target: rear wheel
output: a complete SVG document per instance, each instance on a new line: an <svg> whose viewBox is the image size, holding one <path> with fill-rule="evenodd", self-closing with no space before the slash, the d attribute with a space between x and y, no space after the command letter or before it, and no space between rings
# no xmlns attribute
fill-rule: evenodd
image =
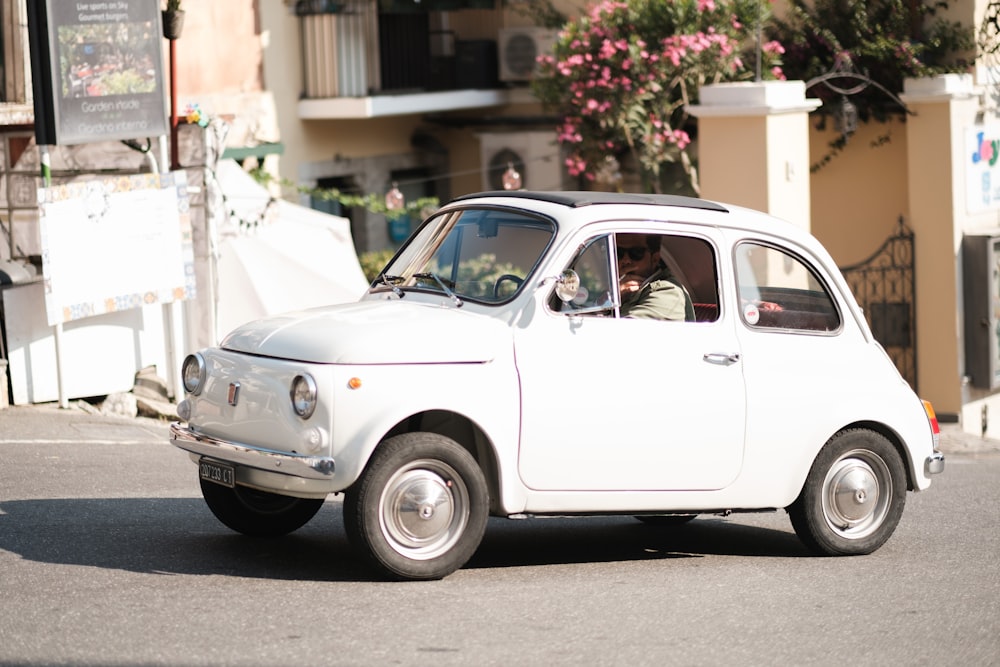
<svg viewBox="0 0 1000 667"><path fill-rule="evenodd" d="M298 529L311 520L323 505L324 499L303 499L280 495L240 486L231 488L201 479L201 488L203 496L212 513L224 524L233 530L249 536L264 537L282 536Z"/></svg>
<svg viewBox="0 0 1000 667"><path fill-rule="evenodd" d="M815 460L800 495L788 509L795 532L811 551L823 555L854 555L871 553L884 544L893 533L900 519L905 503L906 485L905 470L900 454L885 437L872 431L858 429L840 432L826 444Z"/></svg>
<svg viewBox="0 0 1000 667"><path fill-rule="evenodd" d="M466 563L478 547L484 533L488 515L488 491L482 472L474 458L463 448L451 439L432 433L407 433L388 439L378 447L361 477L345 494L344 507L345 527L352 542L377 568L394 578L416 580L439 579L453 572Z"/></svg>

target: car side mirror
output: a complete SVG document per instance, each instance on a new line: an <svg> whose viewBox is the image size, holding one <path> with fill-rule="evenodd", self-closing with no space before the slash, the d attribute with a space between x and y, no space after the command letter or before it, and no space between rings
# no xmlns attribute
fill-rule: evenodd
<svg viewBox="0 0 1000 667"><path fill-rule="evenodd" d="M564 303L568 303L574 300L578 295L580 288L580 277L573 269L565 269L556 279L556 286L555 291L558 298Z"/></svg>

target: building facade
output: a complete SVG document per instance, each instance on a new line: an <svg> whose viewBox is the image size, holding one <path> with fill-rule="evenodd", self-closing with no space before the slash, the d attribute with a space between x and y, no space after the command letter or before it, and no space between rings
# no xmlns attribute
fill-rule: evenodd
<svg viewBox="0 0 1000 667"><path fill-rule="evenodd" d="M498 188L505 168L514 165L523 177L523 187L544 190L580 186L565 173L553 125L530 92L534 55L550 49L554 32L530 21L512 0L347 0L335 3L316 0L214 0L210 3L188 3L183 37L164 47L176 88L174 114L196 107L230 126L222 154L258 164L275 177L300 186L298 194L272 187L313 207L348 217L358 252L396 247L416 221L391 224L384 216L311 197L311 189L335 188L346 193L385 193L396 184L407 198L436 197L443 200L472 191ZM973 181L984 178L980 163L972 163L972 145L980 135L990 140L996 123L997 75L986 57L967 76L910 84L902 99L917 114L883 123L861 124L841 153L818 170L809 169L826 151L837 130L812 122L808 109L798 109L805 120L793 124L798 151L780 165L758 151L782 151L781 143L750 144L739 111L727 122L699 119L703 180L711 184L711 127L744 145L743 158L764 164L762 189L796 187L777 199L824 243L841 266L857 273L860 286L881 279L867 302L872 325L907 378L948 418L960 419L967 430L1000 437L1000 402L993 377L1000 365L995 292L991 239L1000 234L997 202L975 203ZM32 152L32 109L23 0L0 0L3 15L4 97L0 107L0 131L4 136L1 258L28 258L38 254L32 209L33 163L13 159ZM967 25L980 26L995 4L985 0L953 2L949 15ZM747 179L718 178L703 195L742 204ZM555 2L565 12L579 11L576 2ZM717 175L734 168L719 161ZM147 168L140 158L133 166L137 172ZM772 210L776 203L748 202ZM102 171L94 157L90 172Z"/></svg>

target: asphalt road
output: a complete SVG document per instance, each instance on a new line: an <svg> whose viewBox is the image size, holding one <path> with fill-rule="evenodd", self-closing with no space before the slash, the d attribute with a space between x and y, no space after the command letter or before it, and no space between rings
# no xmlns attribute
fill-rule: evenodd
<svg viewBox="0 0 1000 667"><path fill-rule="evenodd" d="M784 513L702 518L680 528L656 529L628 518L492 520L481 548L467 567L440 582L394 583L378 582L349 549L335 499L307 527L283 540L252 540L231 533L215 520L200 498L194 463L166 442L164 425L147 420L122 420L17 409L0 410L0 665L665 665L1000 665L1000 452L950 454L945 473L926 493L910 494L902 522L890 542L873 555L855 558L813 558L799 544Z"/></svg>

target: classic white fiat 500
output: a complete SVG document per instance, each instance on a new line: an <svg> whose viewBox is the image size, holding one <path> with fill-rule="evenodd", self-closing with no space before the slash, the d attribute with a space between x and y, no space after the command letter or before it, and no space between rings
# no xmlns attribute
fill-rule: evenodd
<svg viewBox="0 0 1000 667"><path fill-rule="evenodd" d="M937 448L938 426L930 405L919 400L874 338L842 275L817 240L796 227L757 212L692 198L582 192L512 192L466 195L439 209L402 247L358 302L263 319L235 329L219 345L187 356L182 369L185 392L170 438L198 464L203 497L222 524L247 535L275 536L294 531L315 516L328 494L343 492L344 522L352 542L386 576L404 579L440 579L465 564L480 544L488 518L622 513L650 523L677 524L703 514L787 509L796 534L818 555L869 554L888 540L901 517L907 492L926 489L945 463ZM635 296L664 298L670 310L635 310ZM627 276L639 264L656 276ZM619 286L632 278L638 293Z"/></svg>

